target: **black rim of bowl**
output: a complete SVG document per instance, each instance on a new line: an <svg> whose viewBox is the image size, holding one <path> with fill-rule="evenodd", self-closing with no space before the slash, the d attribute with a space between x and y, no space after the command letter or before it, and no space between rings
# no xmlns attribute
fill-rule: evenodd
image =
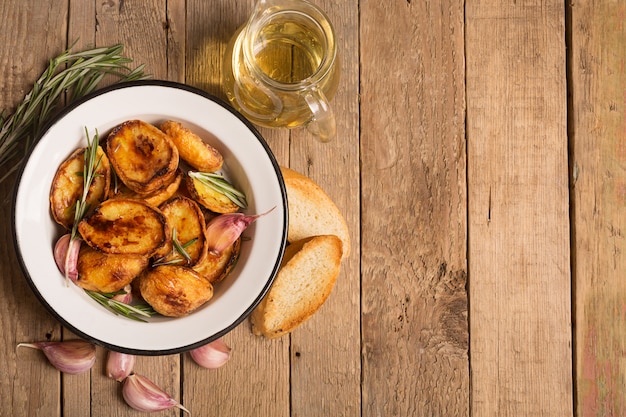
<svg viewBox="0 0 626 417"><path fill-rule="evenodd" d="M64 108L52 119L46 124L36 139L34 148L38 146L40 139L60 120L73 110L90 99L107 93L116 90L141 86L156 86L184 90L203 97L218 104L228 110L242 122L252 132L263 147L275 171L281 191L283 210L283 230L279 252L271 273L260 293L251 305L230 325L219 332L192 344L169 349L157 350L150 350L121 347L96 338L76 328L56 312L47 302L34 283L26 267L17 237L16 224L16 200L22 176L28 160L23 163L17 175L13 193L11 218L12 222L12 235L16 253L23 275L34 294L52 316L65 327L81 338L99 345L107 349L136 355L155 356L182 353L204 345L221 337L230 332L247 318L267 293L275 278L283 258L287 240L288 220L287 194L282 174L278 163L268 144L252 123L221 99L200 89L185 84L164 80L138 80L140 81L121 82L97 90L73 102Z"/></svg>

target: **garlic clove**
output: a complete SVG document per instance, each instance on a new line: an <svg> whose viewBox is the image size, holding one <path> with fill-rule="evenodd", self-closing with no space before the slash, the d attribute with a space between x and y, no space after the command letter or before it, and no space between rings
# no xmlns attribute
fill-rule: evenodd
<svg viewBox="0 0 626 417"><path fill-rule="evenodd" d="M124 381L122 389L122 393L125 400L129 406L138 411L149 412L165 410L173 407L177 407L190 414L188 410L146 377L136 374L130 374Z"/></svg>
<svg viewBox="0 0 626 417"><path fill-rule="evenodd" d="M266 212L258 215L247 215L243 213L232 213L222 214L212 219L207 225L206 231L207 235L208 251L213 254L220 255L224 250L232 245L239 237L244 230L258 218L267 214L272 211L275 207Z"/></svg>
<svg viewBox="0 0 626 417"><path fill-rule="evenodd" d="M54 258L57 266L59 270L62 274L65 274L65 260L68 249L71 236L70 234L65 234L58 239L55 245L54 250Z"/></svg>
<svg viewBox="0 0 626 417"><path fill-rule="evenodd" d="M82 240L78 238L72 240L70 234L66 234L60 237L55 245L54 252L54 256L56 264L62 274L69 280L76 282L78 278L78 271L77 266L78 256Z"/></svg>
<svg viewBox="0 0 626 417"><path fill-rule="evenodd" d="M94 344L81 340L71 340L69 341L60 341L25 343L21 343L16 347L28 347L38 349L42 351L48 359L50 363L63 373L72 374L79 374L88 371L94 365L96 358L96 348Z"/></svg>
<svg viewBox="0 0 626 417"><path fill-rule="evenodd" d="M125 304L129 304L133 301L132 288L130 284L124 287L122 291L125 293L121 293L114 296L112 298L117 301L121 302Z"/></svg>
<svg viewBox="0 0 626 417"><path fill-rule="evenodd" d="M199 365L208 369L216 369L224 365L229 360L231 352L231 349L221 338L198 348L194 349L189 352L193 360Z"/></svg>
<svg viewBox="0 0 626 417"><path fill-rule="evenodd" d="M135 362L135 356L133 355L109 350L107 359L106 370L107 376L114 379L119 382L121 382L132 373Z"/></svg>
<svg viewBox="0 0 626 417"><path fill-rule="evenodd" d="M78 257L82 240L77 238L76 239L70 240L67 255L65 259L65 277L75 283L78 279L78 271L77 267Z"/></svg>

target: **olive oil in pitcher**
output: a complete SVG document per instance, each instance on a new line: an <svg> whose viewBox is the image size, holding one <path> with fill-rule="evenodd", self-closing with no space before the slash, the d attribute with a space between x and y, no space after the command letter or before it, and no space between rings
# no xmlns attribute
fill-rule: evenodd
<svg viewBox="0 0 626 417"><path fill-rule="evenodd" d="M224 59L224 87L228 98L232 105L251 121L262 126L275 127L292 127L299 126L331 116L334 130L334 117L328 103L337 90L339 78L339 68L333 29L324 14L308 2L291 0L274 1L271 7L258 9L247 24L237 32L229 44ZM268 2L261 1L262 6Z"/></svg>

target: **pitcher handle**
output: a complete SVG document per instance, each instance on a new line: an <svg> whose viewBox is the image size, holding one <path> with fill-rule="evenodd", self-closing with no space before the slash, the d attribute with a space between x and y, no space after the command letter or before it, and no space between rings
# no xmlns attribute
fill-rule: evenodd
<svg viewBox="0 0 626 417"><path fill-rule="evenodd" d="M326 97L322 91L316 88L315 88L304 91L304 98L314 116L312 118L306 126L308 131L316 137L321 142L328 142L334 139L336 132L336 123L334 114Z"/></svg>

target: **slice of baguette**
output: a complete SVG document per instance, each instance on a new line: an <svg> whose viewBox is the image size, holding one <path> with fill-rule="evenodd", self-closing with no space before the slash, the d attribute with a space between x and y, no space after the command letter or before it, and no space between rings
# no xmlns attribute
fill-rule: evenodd
<svg viewBox="0 0 626 417"><path fill-rule="evenodd" d="M347 257L350 252L351 241L347 224L339 209L323 189L311 179L289 168L281 167L287 193L289 221L288 234L288 242L294 242L307 237L332 234L340 238L343 245L343 257Z"/></svg>
<svg viewBox="0 0 626 417"><path fill-rule="evenodd" d="M307 320L321 307L331 293L339 273L342 256L342 241L334 235L322 235L303 239L289 245L286 249L282 264L273 284L268 293L251 315L252 332L257 335L262 335L269 338L277 338L290 332Z"/></svg>

